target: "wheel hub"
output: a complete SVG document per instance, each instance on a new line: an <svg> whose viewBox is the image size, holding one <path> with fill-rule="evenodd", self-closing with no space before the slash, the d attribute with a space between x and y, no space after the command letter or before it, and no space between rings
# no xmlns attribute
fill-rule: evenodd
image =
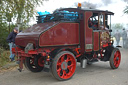
<svg viewBox="0 0 128 85"><path fill-rule="evenodd" d="M44 66L44 61L43 57L40 57L38 60L38 65L42 67Z"/></svg>
<svg viewBox="0 0 128 85"><path fill-rule="evenodd" d="M118 62L119 58L119 57L117 57L116 59Z"/></svg>
<svg viewBox="0 0 128 85"><path fill-rule="evenodd" d="M62 70L66 70L68 65L67 66L67 62L62 62L61 66Z"/></svg>

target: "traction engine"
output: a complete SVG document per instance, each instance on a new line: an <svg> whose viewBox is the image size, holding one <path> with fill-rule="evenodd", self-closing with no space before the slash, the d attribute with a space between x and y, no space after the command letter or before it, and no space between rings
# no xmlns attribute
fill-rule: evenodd
<svg viewBox="0 0 128 85"><path fill-rule="evenodd" d="M102 61L108 61L110 62L110 66L112 69L116 69L119 67L121 59L121 54L118 48L113 47L113 41L111 37L111 15L114 15L114 13L109 11L97 10L92 9L72 8L62 8L64 9L59 9L54 11L53 14L40 14L37 18L37 24L36 24L21 32L16 36L16 47L12 48L13 53L17 55L19 63L20 71L22 71L23 67L23 65L29 70L32 72L39 72L44 71L51 72L51 73L56 79L61 80L67 80L71 78L74 74L76 69L77 62L81 63L81 67L84 68L86 67L86 64L92 64L93 62Z"/></svg>

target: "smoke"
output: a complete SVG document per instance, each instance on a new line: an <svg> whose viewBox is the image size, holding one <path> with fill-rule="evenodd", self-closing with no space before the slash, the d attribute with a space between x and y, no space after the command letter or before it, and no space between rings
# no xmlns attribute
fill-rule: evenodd
<svg viewBox="0 0 128 85"><path fill-rule="evenodd" d="M101 0L101 2L94 3L85 1L80 3L82 4L82 8L91 9L95 9L99 7L108 6L108 5L116 2L116 0ZM77 8L78 3L78 2L74 4ZM128 3L128 0L120 0L126 2Z"/></svg>
<svg viewBox="0 0 128 85"><path fill-rule="evenodd" d="M102 3L106 6L110 4L115 2L117 0L102 0ZM120 1L127 2L128 4L128 0L122 0Z"/></svg>
<svg viewBox="0 0 128 85"><path fill-rule="evenodd" d="M82 7L82 8L89 9L95 9L100 5L96 4L95 4L88 2L85 1L81 3ZM75 3L76 8L78 4L79 3Z"/></svg>
<svg viewBox="0 0 128 85"><path fill-rule="evenodd" d="M88 2L84 1L86 2L81 3L83 7L93 9L97 8L97 6L99 5Z"/></svg>
<svg viewBox="0 0 128 85"><path fill-rule="evenodd" d="M97 3L93 4L95 3L85 1L80 4L82 4L82 8L93 9L95 9L102 6L106 6L114 2L111 1L113 0L101 0L101 2ZM78 3L75 3L75 5L76 7Z"/></svg>
<svg viewBox="0 0 128 85"><path fill-rule="evenodd" d="M128 3L128 0L121 0L123 1Z"/></svg>
<svg viewBox="0 0 128 85"><path fill-rule="evenodd" d="M111 1L113 0L102 0L103 4L106 6L114 2Z"/></svg>

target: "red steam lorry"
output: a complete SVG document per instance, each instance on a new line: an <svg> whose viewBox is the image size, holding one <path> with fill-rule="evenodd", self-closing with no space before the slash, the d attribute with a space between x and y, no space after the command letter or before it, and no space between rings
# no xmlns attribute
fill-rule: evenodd
<svg viewBox="0 0 128 85"><path fill-rule="evenodd" d="M116 69L119 67L121 59L121 54L118 48L113 47L113 41L111 37L111 15L114 15L114 13L109 11L96 10L92 9L83 9L79 7L77 8L65 8L56 10L51 14L41 15L37 17L37 24L34 25L25 30L17 35L16 37L15 44L16 42L16 47L12 48L13 53L15 53L18 57L18 61L20 61L19 65L20 69L18 70L22 71L23 67L23 65L29 70L32 72L41 72L42 70L50 72L56 79L61 80L67 80L71 78L74 74L76 69L77 63L77 62L81 63L81 67L84 68L86 67L86 64L92 64L92 63L100 60L101 61L108 61L110 62L110 66L112 69Z"/></svg>

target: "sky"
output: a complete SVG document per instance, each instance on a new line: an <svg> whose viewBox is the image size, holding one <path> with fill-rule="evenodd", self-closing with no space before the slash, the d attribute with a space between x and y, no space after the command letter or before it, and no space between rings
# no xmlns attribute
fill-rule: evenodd
<svg viewBox="0 0 128 85"><path fill-rule="evenodd" d="M123 11L127 4L125 1L127 1L128 3L128 0L49 0L48 2L48 0L44 2L44 5L36 8L37 11L42 11L40 12L48 11L52 13L55 9L62 7L62 8L66 8L71 7L76 8L75 3L79 3L77 2L81 3L85 2L86 3L90 3L94 5L96 5L96 9L105 10L111 11L115 13L113 17L112 15L112 23L119 23L123 24L121 23L127 24L128 22L128 15L124 14Z"/></svg>

